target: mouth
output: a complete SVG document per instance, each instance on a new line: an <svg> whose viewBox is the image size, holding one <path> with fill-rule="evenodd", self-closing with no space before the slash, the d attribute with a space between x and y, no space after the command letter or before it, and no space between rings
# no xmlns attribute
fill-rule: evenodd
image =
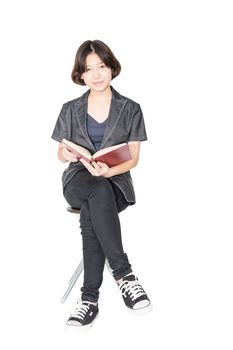
<svg viewBox="0 0 233 350"><path fill-rule="evenodd" d="M102 84L104 82L102 81L93 83L94 85L98 85L97 86Z"/></svg>

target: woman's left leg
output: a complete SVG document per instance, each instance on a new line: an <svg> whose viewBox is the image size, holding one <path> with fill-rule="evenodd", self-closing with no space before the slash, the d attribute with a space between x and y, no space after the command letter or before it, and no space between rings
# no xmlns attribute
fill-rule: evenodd
<svg viewBox="0 0 233 350"><path fill-rule="evenodd" d="M100 244L105 256L108 260L113 272L114 278L118 279L122 277L126 274L132 271L126 253L124 253L121 237L121 230L118 210L113 189L109 180L103 177L96 177L91 175L86 169L82 169L74 176L66 186L64 193L67 202L73 207L78 207L80 208L84 201L88 201L89 208L92 227Z"/></svg>

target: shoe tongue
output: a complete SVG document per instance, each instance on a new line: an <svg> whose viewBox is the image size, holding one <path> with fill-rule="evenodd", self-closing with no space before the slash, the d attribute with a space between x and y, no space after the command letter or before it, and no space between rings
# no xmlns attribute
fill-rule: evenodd
<svg viewBox="0 0 233 350"><path fill-rule="evenodd" d="M123 279L123 281L135 281L136 279L136 278L133 274L131 275L125 276Z"/></svg>
<svg viewBox="0 0 233 350"><path fill-rule="evenodd" d="M82 301L82 305L84 305L88 306L90 303L87 301Z"/></svg>
<svg viewBox="0 0 233 350"><path fill-rule="evenodd" d="M97 305L92 302L87 301L83 301L82 304L87 306L91 305L95 306Z"/></svg>

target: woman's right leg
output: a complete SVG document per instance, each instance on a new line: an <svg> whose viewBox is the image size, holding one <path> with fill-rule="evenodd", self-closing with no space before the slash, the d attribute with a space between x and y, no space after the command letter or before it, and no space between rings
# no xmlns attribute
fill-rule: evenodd
<svg viewBox="0 0 233 350"><path fill-rule="evenodd" d="M84 281L83 292L88 301L96 301L98 298L98 293L97 291L101 284L104 265L104 256L108 258L111 267L116 280L124 276L128 273L132 271L127 256L123 251L119 218L117 213L128 206L121 200L121 202L117 201L116 191L111 185L110 181L102 177L94 177L85 169L79 171L76 175L67 185L64 191L64 195L67 201L72 207L81 208L80 225L82 232L83 241L84 269ZM95 260L95 264L89 263L93 259Z"/></svg>
<svg viewBox="0 0 233 350"><path fill-rule="evenodd" d="M94 231L90 215L89 205L86 196L86 189L89 185L88 181L82 181L82 188L77 192L79 185L79 178L84 176L88 180L89 176L86 171L81 170L66 186L64 193L66 200L71 207L80 209L80 226L82 238L83 260L83 266L84 274L83 285L81 289L82 292L81 299L95 303L98 302L99 294L99 289L102 283L103 277L103 273L105 262L105 256Z"/></svg>
<svg viewBox="0 0 233 350"><path fill-rule="evenodd" d="M105 262L105 256L98 240L92 226L88 201L86 201L81 205L80 218L80 225L82 237L83 251L84 276L83 287L81 288L82 294L81 299L86 301L97 302L99 297L99 289L102 283L103 279L103 273Z"/></svg>

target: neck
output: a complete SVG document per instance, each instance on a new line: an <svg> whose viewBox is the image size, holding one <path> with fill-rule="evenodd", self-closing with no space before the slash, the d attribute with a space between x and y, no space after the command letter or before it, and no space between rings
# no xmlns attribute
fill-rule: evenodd
<svg viewBox="0 0 233 350"><path fill-rule="evenodd" d="M97 91L91 90L88 97L89 101L94 102L106 102L110 100L111 100L112 96L112 92L110 86L109 86L103 91Z"/></svg>

